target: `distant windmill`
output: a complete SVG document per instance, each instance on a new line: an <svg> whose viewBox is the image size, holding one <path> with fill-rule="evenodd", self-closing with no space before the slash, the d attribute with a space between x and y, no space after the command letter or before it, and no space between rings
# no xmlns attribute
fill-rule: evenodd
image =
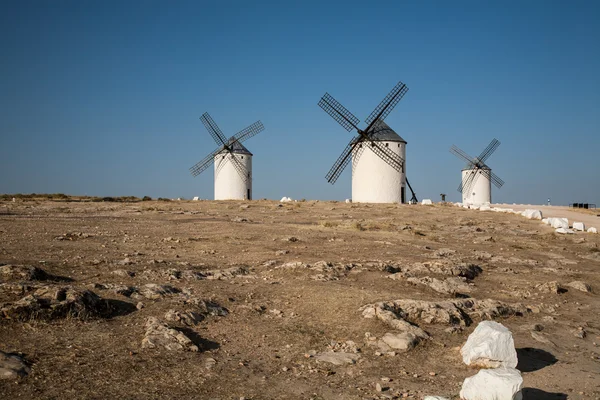
<svg viewBox="0 0 600 400"><path fill-rule="evenodd" d="M214 200L226 200L231 199L248 200L252 199L252 153L241 143L264 130L263 124L258 121L239 132L228 140L208 113L204 113L200 118L204 125L219 147L199 162L189 169L194 177L206 170L214 161L215 165L214 188Z"/></svg>
<svg viewBox="0 0 600 400"><path fill-rule="evenodd" d="M326 112L344 128L348 131L356 130L358 135L351 140L325 177L333 185L352 158L352 202L390 203L397 202L402 203L406 202L405 193L405 182L409 187L412 193L411 202L417 202L416 196L406 177L405 172L406 141L402 138L387 125L384 120L406 93L409 88L400 81L366 119L367 127L363 130L357 127L360 120L327 93L322 97L318 104Z"/></svg>
<svg viewBox="0 0 600 400"><path fill-rule="evenodd" d="M468 204L476 204L491 203L491 183L493 182L496 187L500 188L505 183L497 175L493 173L490 167L485 164L485 161L493 154L500 144L497 139L493 139L478 157L473 158L454 145L451 147L450 152L462 160L467 162L466 166L462 171L462 179L457 191L462 192L462 202Z"/></svg>

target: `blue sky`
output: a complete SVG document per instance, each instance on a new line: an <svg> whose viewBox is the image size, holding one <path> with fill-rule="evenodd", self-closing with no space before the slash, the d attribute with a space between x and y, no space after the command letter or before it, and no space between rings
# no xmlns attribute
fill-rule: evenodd
<svg viewBox="0 0 600 400"><path fill-rule="evenodd" d="M442 191L456 202L462 163L447 151L453 143L475 156L495 137L503 142L488 163L507 184L492 193L495 202L542 203L550 196L555 204L581 202L600 203L600 23L599 1L463 1L375 2L273 1L168 2L150 1L3 1L0 16L0 193L61 193L109 196L121 195L213 198L212 168L194 179L187 169L217 147L198 118L207 110L228 137L260 118L267 130L245 142L254 155L254 198L344 199L351 196L350 167L333 187L323 178L351 136L316 105L326 90L363 121L399 79L411 89L385 121L407 140L407 175L420 198L438 199Z"/></svg>

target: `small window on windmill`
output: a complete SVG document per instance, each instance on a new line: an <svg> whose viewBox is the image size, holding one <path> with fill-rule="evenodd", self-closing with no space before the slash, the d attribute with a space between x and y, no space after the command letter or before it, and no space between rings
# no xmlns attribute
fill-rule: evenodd
<svg viewBox="0 0 600 400"><path fill-rule="evenodd" d="M385 146L388 147L389 147L389 143L385 143Z"/></svg>
<svg viewBox="0 0 600 400"><path fill-rule="evenodd" d="M400 144L398 144L398 148L400 148Z"/></svg>

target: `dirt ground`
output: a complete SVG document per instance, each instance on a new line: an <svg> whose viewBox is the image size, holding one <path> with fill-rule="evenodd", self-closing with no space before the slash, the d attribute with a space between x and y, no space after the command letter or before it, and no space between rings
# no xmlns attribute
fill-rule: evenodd
<svg viewBox="0 0 600 400"><path fill-rule="evenodd" d="M0 399L109 398L140 399L177 398L220 399L338 399L421 398L429 394L457 399L463 380L478 371L463 364L459 350L482 317L496 319L512 331L524 381L524 399L600 399L600 272L600 235L581 233L561 236L544 224L515 215L470 210L449 206L370 205L312 201L282 204L271 201L230 202L194 201L111 203L20 201L0 203L0 264L5 264L0 280L0 351L20 355L32 369L27 377L0 381ZM495 299L499 313L471 313L462 321L438 321L410 314L404 319L429 335L409 351L382 350L379 339L395 329L380 318L364 318L361 306L398 299L435 302L475 300ZM60 308L36 300L43 292L60 288L92 292L100 297L104 308L93 302L61 314ZM190 339L170 350L145 337L150 316ZM453 278L459 289L446 291L420 282ZM336 365L319 358L332 352L351 355L349 362ZM591 285L590 294L567 285L576 280ZM21 266L37 267L46 273L26 274ZM482 272L471 276L460 272L464 266ZM168 285L148 294L147 284ZM58 294L51 304L70 299ZM178 318L166 318L170 310L180 313Z"/></svg>

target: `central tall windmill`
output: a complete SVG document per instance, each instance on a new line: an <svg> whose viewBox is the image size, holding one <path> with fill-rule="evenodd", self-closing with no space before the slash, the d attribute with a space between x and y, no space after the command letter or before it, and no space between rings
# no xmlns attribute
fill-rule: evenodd
<svg viewBox="0 0 600 400"><path fill-rule="evenodd" d="M241 143L264 130L263 124L258 121L239 132L227 140L222 132L208 113L204 113L200 118L202 122L219 147L212 152L199 162L189 169L194 177L208 168L214 161L214 200L227 200L231 199L244 200L252 200L252 153Z"/></svg>
<svg viewBox="0 0 600 400"><path fill-rule="evenodd" d="M352 201L357 202L386 203L400 202L405 203L405 182L409 187L412 193L411 202L417 202L416 196L405 175L406 142L383 121L408 91L408 87L400 81L366 119L367 127L363 130L358 127L360 120L338 102L327 92L317 104L344 128L348 131L356 130L358 135L351 140L325 177L333 185L352 158Z"/></svg>
<svg viewBox="0 0 600 400"><path fill-rule="evenodd" d="M467 163L465 167L462 171L462 179L457 191L462 192L462 202L466 204L472 204L476 205L486 203L491 203L491 183L493 182L496 187L500 188L505 182L497 176L485 162L493 154L500 144L498 140L494 138L478 157L474 158L465 153L465 152L453 144L449 151Z"/></svg>

